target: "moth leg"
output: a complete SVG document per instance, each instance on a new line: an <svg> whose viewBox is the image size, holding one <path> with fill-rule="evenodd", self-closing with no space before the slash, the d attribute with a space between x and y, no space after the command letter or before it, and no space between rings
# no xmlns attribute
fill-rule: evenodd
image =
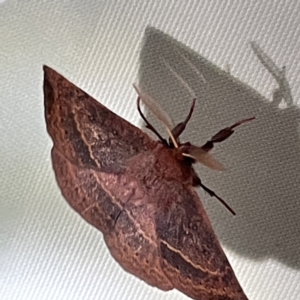
<svg viewBox="0 0 300 300"><path fill-rule="evenodd" d="M212 190L210 189L202 183L200 178L198 176L194 170L194 174L192 174L193 180L193 186L199 186L212 197L214 197L220 201L233 215L237 215L236 214L232 208L220 197Z"/></svg>
<svg viewBox="0 0 300 300"><path fill-rule="evenodd" d="M255 119L255 117L250 117L252 118L245 119L238 122L237 122L231 126L223 129L221 130L210 139L212 140L207 141L201 148L206 151L208 152L209 151L214 147L214 143L218 143L222 142L231 136L234 132L234 128L247 122L251 121Z"/></svg>
<svg viewBox="0 0 300 300"><path fill-rule="evenodd" d="M185 128L191 117L193 113L195 105L196 99L194 98L188 115L185 120L185 121L178 124L172 130L172 134L176 141L178 139L181 134L185 129Z"/></svg>
<svg viewBox="0 0 300 300"><path fill-rule="evenodd" d="M212 197L214 197L218 199L233 215L237 215L236 214L232 208L220 197L213 191L200 182L200 187Z"/></svg>
<svg viewBox="0 0 300 300"><path fill-rule="evenodd" d="M138 97L137 100L137 108L140 115L146 124L146 126L145 127L152 131L161 141L163 144L168 145L167 142L157 131L150 123L146 118L142 112L140 106L140 97Z"/></svg>

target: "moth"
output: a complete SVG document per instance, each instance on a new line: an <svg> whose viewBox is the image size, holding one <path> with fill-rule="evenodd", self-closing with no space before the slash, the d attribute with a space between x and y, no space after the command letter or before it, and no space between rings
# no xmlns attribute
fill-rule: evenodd
<svg viewBox="0 0 300 300"><path fill-rule="evenodd" d="M177 289L191 298L199 300L243 300L247 299L221 247L197 193L195 187L200 186L212 195L223 201L203 184L193 168L194 162L200 162L214 169L222 169L222 165L215 160L210 152L214 145L228 138L237 126L252 119L246 119L220 131L201 147L186 143L181 143L179 138L191 117L195 104L195 100L185 121L168 130L171 138L166 141L147 120L140 109L141 99L167 127L172 123L167 115L154 100L137 87L138 96L138 109L147 126L159 137L156 141L145 133L108 109L51 68L44 66L44 101L47 130L53 141L52 162L57 182L64 197L73 209L77 212L89 223L101 231L112 256L128 272L138 277L150 285L165 291Z"/></svg>

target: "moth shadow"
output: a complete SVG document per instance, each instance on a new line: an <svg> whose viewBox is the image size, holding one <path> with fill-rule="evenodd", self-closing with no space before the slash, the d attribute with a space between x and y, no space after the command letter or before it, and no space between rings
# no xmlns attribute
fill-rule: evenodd
<svg viewBox="0 0 300 300"><path fill-rule="evenodd" d="M300 268L299 252L300 244L299 224L300 212L300 144L298 131L300 114L300 110L294 105L281 110L273 103L267 100L251 88L180 43L150 26L146 30L139 71L140 83L144 90L158 101L177 123L183 120L187 114L193 98L174 73L170 72L170 66L193 89L197 98L195 112L181 140L201 145L219 130L232 124L241 119L255 116L256 120L239 127L231 138L216 147L214 151L216 158L226 165L227 171L220 173L200 167L196 168L203 182L223 198L236 211L237 216L233 217L217 202L201 191L199 192L215 230L223 245L242 255L255 259L273 258L293 268ZM159 129L163 134L164 130L151 116L147 116Z"/></svg>

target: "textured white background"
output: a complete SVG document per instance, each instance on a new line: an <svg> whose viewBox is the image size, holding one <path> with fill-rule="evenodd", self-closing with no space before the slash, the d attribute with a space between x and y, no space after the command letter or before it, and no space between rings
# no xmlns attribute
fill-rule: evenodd
<svg viewBox="0 0 300 300"><path fill-rule="evenodd" d="M296 104L299 98L300 50L300 1L163 1L159 0L143 1L74 1L19 1L0 1L0 146L0 299L183 299L187 297L176 291L165 293L150 287L122 270L110 256L101 235L71 210L60 194L51 167L50 156L51 142L46 132L43 113L42 65L47 64L60 72L111 109L133 123L140 124L135 107L135 94L130 84L136 80L139 69L139 57L146 26L151 25L171 36L223 69L229 64L231 74L269 99L276 84L251 51L248 41L255 40L279 66L287 65L287 75ZM205 205L240 283L251 300L293 300L300 299L300 283L299 174L299 141L295 123L285 127L285 123L299 112L295 109L281 120L281 114L271 110L260 116L267 116L267 121L248 126L240 130L244 143L237 143L232 136L235 152L249 156L255 165L239 163L239 157L232 159L225 144L218 153L227 160L229 175L204 175L209 183L237 210L238 216L234 219L217 203L205 197ZM200 124L206 138L222 126L254 112L266 111L263 107L249 109L246 104L239 107L232 116L222 119L223 103L213 121L214 129L206 129L206 123L190 124L195 140ZM178 112L179 103L167 107L169 113L184 115L187 107ZM281 138L277 140L266 135L279 119L276 129ZM255 143L256 135L260 135L256 145L247 153L247 142ZM252 91L247 97L262 99ZM140 70L147 83L147 71ZM268 156L270 149L274 151L272 161ZM154 43L153 54L160 47ZM224 104L230 113L231 108ZM260 154L256 160L256 151ZM143 63L147 66L147 58Z"/></svg>

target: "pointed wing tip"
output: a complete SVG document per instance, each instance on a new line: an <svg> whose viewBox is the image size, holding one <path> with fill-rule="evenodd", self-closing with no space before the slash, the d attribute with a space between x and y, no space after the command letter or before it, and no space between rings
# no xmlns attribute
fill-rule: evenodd
<svg viewBox="0 0 300 300"><path fill-rule="evenodd" d="M47 72L48 69L52 69L46 65L43 65L43 68L44 72Z"/></svg>
<svg viewBox="0 0 300 300"><path fill-rule="evenodd" d="M46 65L43 65L43 70L45 75L47 75L51 73L51 72L55 72L53 69Z"/></svg>
<svg viewBox="0 0 300 300"><path fill-rule="evenodd" d="M43 76L44 81L43 83L44 87L44 91L48 88L56 88L58 84L58 82L63 81L68 82L68 80L63 76L52 68L46 65L41 66L43 67L44 77Z"/></svg>
<svg viewBox="0 0 300 300"><path fill-rule="evenodd" d="M44 80L49 80L54 77L64 77L61 75L56 71L52 68L46 65L41 66L43 67L44 76Z"/></svg>

